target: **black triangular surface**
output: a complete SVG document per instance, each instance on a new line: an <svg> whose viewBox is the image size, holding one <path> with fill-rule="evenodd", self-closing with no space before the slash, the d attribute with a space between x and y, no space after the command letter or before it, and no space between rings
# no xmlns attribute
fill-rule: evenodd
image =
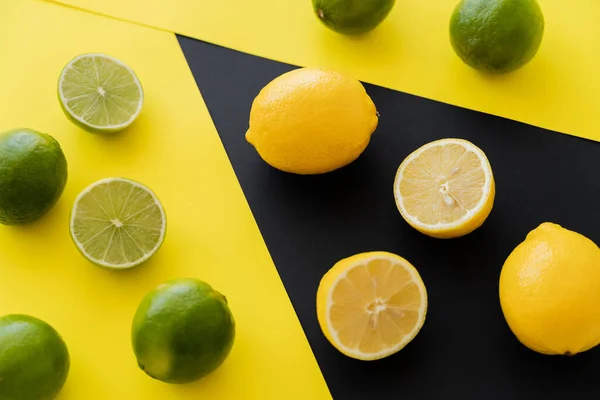
<svg viewBox="0 0 600 400"><path fill-rule="evenodd" d="M336 172L319 176L297 176L276 171L264 163L244 138L251 104L260 89L275 77L295 67L182 37L178 38L261 231L334 398L342 400L377 398L385 395L392 399L527 399L600 398L600 353L595 350L573 357L542 356L523 347L511 333L503 317L498 300L498 277L505 258L530 230L545 221L553 221L600 242L600 179L600 144L372 85L365 85L381 114L380 123L367 150L355 163ZM418 268L428 289L429 310L425 326L416 339L398 354L377 362L361 362L346 358L329 345L318 327L315 310L315 295L320 278L337 261L354 253L382 249L404 256ZM471 141L486 151L494 171L497 187L495 208L483 227L462 239L434 240L415 231L404 222L395 207L392 188L395 172L404 157L422 144L443 137L460 137ZM263 329L277 329L277 321Z"/></svg>

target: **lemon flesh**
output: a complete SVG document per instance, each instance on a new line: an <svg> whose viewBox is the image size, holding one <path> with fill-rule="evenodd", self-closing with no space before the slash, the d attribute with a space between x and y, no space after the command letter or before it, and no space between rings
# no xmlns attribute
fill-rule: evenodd
<svg viewBox="0 0 600 400"><path fill-rule="evenodd" d="M141 112L144 97L141 84L133 70L121 61L113 57L102 54L83 54L70 61L64 68L59 78L58 89L59 100L64 112L70 120L88 132L102 134L111 133L123 130L130 126Z"/></svg>
<svg viewBox="0 0 600 400"><path fill-rule="evenodd" d="M370 252L358 254L340 261L324 275L319 286L317 296L317 313L320 326L328 341L342 353L350 357L361 360L374 360L384 358L398 352L414 339L424 324L427 310L427 294L425 286L418 272L407 260L394 254L383 252Z"/></svg>
<svg viewBox="0 0 600 400"><path fill-rule="evenodd" d="M414 151L401 164L397 172L394 184L394 193L398 210L409 225L423 233L436 238L454 238L468 234L482 225L492 211L495 194L495 184L490 164L483 151L470 142L462 139L442 139L427 144Z"/></svg>
<svg viewBox="0 0 600 400"><path fill-rule="evenodd" d="M458 56L468 65L479 70L495 73L507 73L518 69L530 62L537 52L541 44L544 30L544 19L540 6L536 0L462 0L457 5L452 15L450 23L450 36L452 46Z"/></svg>
<svg viewBox="0 0 600 400"><path fill-rule="evenodd" d="M117 269L131 268L144 262L156 253L163 243L166 231L166 217L162 204L154 193L150 189L138 182L123 178L107 178L94 183L81 192L74 203L71 215L70 230L73 241L82 254L90 261L99 266Z"/></svg>
<svg viewBox="0 0 600 400"><path fill-rule="evenodd" d="M359 157L369 144L371 136L378 123L377 111L372 101L359 81L334 71L315 68L302 68L281 75L263 88L253 102L250 114L249 128L246 134L247 141L252 144L264 161L275 168L286 172L298 174L319 174L333 171L350 163Z"/></svg>
<svg viewBox="0 0 600 400"><path fill-rule="evenodd" d="M582 235L552 223L543 223L528 234L525 240L515 248L506 260L502 268L499 285L500 302L504 316L510 328L520 342L530 349L543 354L554 355L572 355L586 351L600 344L600 250L594 242Z"/></svg>

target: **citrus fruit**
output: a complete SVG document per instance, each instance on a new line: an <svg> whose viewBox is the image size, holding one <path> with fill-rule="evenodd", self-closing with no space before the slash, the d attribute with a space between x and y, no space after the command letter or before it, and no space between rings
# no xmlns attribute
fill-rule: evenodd
<svg viewBox="0 0 600 400"><path fill-rule="evenodd" d="M81 192L76 199L71 212L70 229L71 236L76 246L87 259L96 265L116 269L124 269L136 266L146 261L156 253L163 243L166 231L166 217L162 204L154 192L141 183L125 178L106 178L93 183Z"/></svg>
<svg viewBox="0 0 600 400"><path fill-rule="evenodd" d="M586 351L600 344L600 250L594 242L582 235L553 223L545 222L530 232L525 240L514 249L504 263L500 276L499 291L501 307L508 325L519 341L531 350L548 355L572 355Z"/></svg>
<svg viewBox="0 0 600 400"><path fill-rule="evenodd" d="M370 142L370 138L378 123L378 116L375 106L359 81L334 71L315 68L300 68L279 76L263 88L253 102L250 114L249 128L246 134L247 141L253 145L263 160L272 166L283 171L299 174L318 174L333 171L346 165L358 158Z"/></svg>
<svg viewBox="0 0 600 400"><path fill-rule="evenodd" d="M67 347L59 333L47 323L34 317L26 315L13 314L0 317L0 399L7 400L54 400L66 382L70 367L70 359Z"/></svg>
<svg viewBox="0 0 600 400"><path fill-rule="evenodd" d="M495 184L490 164L484 152L469 141L451 138L434 141L424 145L413 152L401 163L396 175L394 185L394 194L398 210L407 223L420 232L436 238L454 238L468 234L482 225L492 211L495 194Z"/></svg>
<svg viewBox="0 0 600 400"><path fill-rule="evenodd" d="M361 360L374 360L384 358L398 352L414 339L424 324L427 310L427 292L419 273L408 261L397 255L385 252L367 252L348 257L338 262L323 276L318 289L316 301L318 321L325 336L334 347L347 356Z"/></svg>
<svg viewBox="0 0 600 400"><path fill-rule="evenodd" d="M180 278L163 283L146 295L137 309L132 326L132 345L140 368L152 378L168 383L178 384L187 383L200 379L216 370L227 358L232 348L235 336L235 322L225 297L205 282L190 278Z"/></svg>
<svg viewBox="0 0 600 400"><path fill-rule="evenodd" d="M495 73L504 73L511 72L527 64L535 55L540 47L544 30L544 18L540 7L536 0L462 0L456 6L450 20L450 37L452 46L457 55L468 65L479 70Z"/></svg>
<svg viewBox="0 0 600 400"><path fill-rule="evenodd" d="M82 54L71 60L61 72L58 84L58 93L60 104L67 117L78 126L91 133L106 134L117 132L125 129L131 125L141 112L144 96L141 84L133 70L120 60L104 54Z"/></svg>
<svg viewBox="0 0 600 400"><path fill-rule="evenodd" d="M359 34L367 32L377 27L389 14L395 4L395 0L312 0L313 9L319 19L323 23L329 28L341 34Z"/></svg>
<svg viewBox="0 0 600 400"><path fill-rule="evenodd" d="M29 129L22 128L8 131L0 134L0 223L7 225L21 225L37 220L49 211L57 202L64 190L68 176L67 161L59 143L50 135Z"/></svg>

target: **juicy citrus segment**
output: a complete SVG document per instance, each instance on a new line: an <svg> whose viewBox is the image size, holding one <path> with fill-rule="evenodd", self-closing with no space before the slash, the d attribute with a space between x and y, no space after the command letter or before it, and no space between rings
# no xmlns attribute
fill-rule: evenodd
<svg viewBox="0 0 600 400"><path fill-rule="evenodd" d="M373 252L360 254L340 261L323 277L317 297L317 305L320 324L326 336L334 346L343 353L351 357L363 360L373 360L388 356L400 350L414 338L424 323L427 307L427 295L425 287L416 269L406 260L396 255L383 252Z"/></svg>
<svg viewBox="0 0 600 400"><path fill-rule="evenodd" d="M71 234L75 243L86 258L98 265L115 268L126 268L141 264L155 253L163 242L166 228L166 217L161 203L152 191L139 183L123 178L109 178L97 182L85 189L78 197L73 207L71 219Z"/></svg>
<svg viewBox="0 0 600 400"><path fill-rule="evenodd" d="M487 158L483 152L470 142L460 139L444 139L424 145L408 156L399 167L394 184L394 192L398 208L404 219L417 230L435 237L446 238L461 236L474 230L484 222L493 207L495 188L491 167Z"/></svg>
<svg viewBox="0 0 600 400"><path fill-rule="evenodd" d="M62 71L59 81L59 97L64 110L73 119L85 128L95 131L117 131L125 128L133 122L141 111L143 100L143 91L140 83L134 72L122 62L112 57L101 54L85 54L77 57L69 62Z"/></svg>

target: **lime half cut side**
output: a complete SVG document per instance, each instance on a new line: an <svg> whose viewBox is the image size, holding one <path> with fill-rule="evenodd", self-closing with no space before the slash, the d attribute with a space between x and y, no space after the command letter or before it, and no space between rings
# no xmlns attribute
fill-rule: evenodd
<svg viewBox="0 0 600 400"><path fill-rule="evenodd" d="M75 202L71 213L70 230L73 241L84 256L94 264L104 267L116 269L124 269L134 267L144 262L157 252L164 240L166 229L166 218L164 209L158 198L150 189L138 182L123 178L108 178L95 182L80 193Z"/></svg>
<svg viewBox="0 0 600 400"><path fill-rule="evenodd" d="M83 54L72 59L63 69L60 76L58 86L58 96L63 110L69 119L86 131L93 133L107 134L123 130L131 125L138 116L142 108L144 96L141 84L133 70L120 60L103 54Z"/></svg>

